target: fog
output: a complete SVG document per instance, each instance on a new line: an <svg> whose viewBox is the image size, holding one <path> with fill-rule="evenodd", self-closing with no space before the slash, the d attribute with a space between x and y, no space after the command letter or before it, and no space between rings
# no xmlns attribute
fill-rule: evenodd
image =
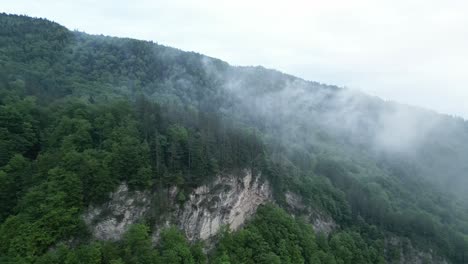
<svg viewBox="0 0 468 264"><path fill-rule="evenodd" d="M466 123L462 120L420 108L380 99L355 90L307 81L260 67L239 67L227 73L217 73L214 67L207 58L204 63L207 74L224 80L223 86L236 101L238 105L235 110L240 114L264 123L266 127L270 126L275 130L282 130L282 137L288 137L290 142L301 140L310 141L316 130L341 138L345 137L351 143L357 145L365 144L375 150L396 153L414 154L420 150L420 146L427 143L435 133L439 133L442 128L446 136L460 129L467 128ZM448 128L447 123L456 123L455 127Z"/></svg>
<svg viewBox="0 0 468 264"><path fill-rule="evenodd" d="M218 79L226 92L225 97L232 102L225 110L249 122L275 141L277 140L288 146L287 151L302 149L306 152L345 158L357 163L367 159L378 164L382 161L385 167L394 165L412 172L414 178L424 177L448 190L462 195L466 195L466 162L465 158L468 154L468 124L465 120L422 108L386 100L351 89L312 82L260 67L228 67L228 70L219 70L213 60L206 58L204 64L206 73L213 78Z"/></svg>
<svg viewBox="0 0 468 264"><path fill-rule="evenodd" d="M335 0L325 2L313 1L254 1L173 1L164 3L144 0L130 3L123 1L76 1L70 2L46 0L40 3L19 0L2 4L3 11L47 18L74 29L92 33L149 40L185 50L191 50L224 60L233 65L261 65L278 71L261 67L239 66L220 73L209 58L205 62L205 71L219 80L230 103L221 111L228 111L266 131L275 131L273 136L298 148L338 147L347 146L377 157L387 155L423 167L427 176L447 183L455 178L464 179L468 151L468 131L466 121L449 116L468 117L468 92L467 57L468 33L466 27L468 5L462 1L439 2L425 1L386 1L378 3L366 0L343 2ZM167 84L186 90L191 90L191 79L181 78ZM454 187L463 188L459 181L453 181Z"/></svg>
<svg viewBox="0 0 468 264"><path fill-rule="evenodd" d="M95 34L102 34L150 40L186 50L191 50L222 59L236 65L261 65L299 76L303 79L344 86L389 100L420 106L448 114L468 117L468 90L466 86L468 82L468 54L465 48L468 44L467 16L468 8L466 1L402 1L372 1L368 0L348 1L333 0L329 1L306 1L302 0L288 1L216 1L212 0L200 1L187 0L161 1L140 0L136 1L58 1L54 0L36 1L17 0L13 1L3 1L1 11L48 18L69 27Z"/></svg>

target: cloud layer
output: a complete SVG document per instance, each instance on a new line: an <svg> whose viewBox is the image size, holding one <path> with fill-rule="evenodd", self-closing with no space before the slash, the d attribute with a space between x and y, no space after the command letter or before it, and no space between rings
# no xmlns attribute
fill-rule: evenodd
<svg viewBox="0 0 468 264"><path fill-rule="evenodd" d="M259 0L255 1L189 0L159 1L142 0L138 1L56 1L52 0L36 1L17 0L3 2L1 11L51 19L68 27L96 34L102 34L150 40L187 50L192 50L225 60L234 65L262 65L296 75L306 79L358 89L382 98L425 107L441 112L468 118L468 49L468 15L468 2L455 0L449 1L402 1L341 0L320 1L316 0L276 1Z"/></svg>

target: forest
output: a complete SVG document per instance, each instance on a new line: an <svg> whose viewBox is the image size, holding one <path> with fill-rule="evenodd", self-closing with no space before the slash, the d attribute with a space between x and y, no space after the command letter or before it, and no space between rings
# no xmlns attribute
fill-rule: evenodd
<svg viewBox="0 0 468 264"><path fill-rule="evenodd" d="M449 181L459 185L467 181L462 174L468 154L468 126L465 121L442 116L443 123L456 128L453 136L441 132L415 156L393 156L387 152L376 155L364 136L357 140L340 130L330 131L319 119L341 88L311 82L306 84L311 95L325 90L326 98L310 117L318 119L302 125L302 108L286 114L271 114L272 109L254 100L288 88L286 84L297 81L295 77L259 67L233 67L222 61L192 52L187 52L145 41L88 34L70 30L51 21L23 16L0 14L0 263L7 263L248 263L398 263L415 248L452 263L468 263L468 208L461 190L448 191L440 186ZM177 201L182 205L193 188L212 181L221 173L235 173L244 169L253 170L273 185L274 202L261 206L254 217L240 230L233 232L226 226L213 241L189 241L177 226L165 227L157 244L150 239L160 215L170 210L162 194L174 185L178 187ZM93 238L81 215L88 206L104 203L122 181L133 190L151 190L158 198L158 214L146 216L143 222L131 226L121 241L100 241ZM304 217L293 217L287 209L285 191L299 193L306 204L331 216L340 226L330 234L316 233ZM386 107L377 100L364 106L368 119ZM388 242L390 237L398 237L401 242L398 246ZM431 162L439 158L446 164ZM375 131L371 123L367 131Z"/></svg>

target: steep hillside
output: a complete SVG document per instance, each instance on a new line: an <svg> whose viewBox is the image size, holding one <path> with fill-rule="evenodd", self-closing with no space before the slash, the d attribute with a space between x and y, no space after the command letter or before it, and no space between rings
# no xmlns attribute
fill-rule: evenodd
<svg viewBox="0 0 468 264"><path fill-rule="evenodd" d="M467 197L468 123L463 120L383 100L338 87L311 82L261 67L233 67L220 60L143 41L92 35L71 31L48 20L0 14L0 230L0 263L146 263L465 263L468 246L468 206L464 201Z"/></svg>

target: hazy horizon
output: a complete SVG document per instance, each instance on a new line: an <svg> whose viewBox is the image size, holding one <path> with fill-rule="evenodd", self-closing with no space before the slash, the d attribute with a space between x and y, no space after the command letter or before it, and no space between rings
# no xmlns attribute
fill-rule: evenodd
<svg viewBox="0 0 468 264"><path fill-rule="evenodd" d="M33 1L17 0L0 9L0 225L0 263L92 263L96 264L171 263L305 263L342 264L361 263L465 263L468 246L468 113L466 82L468 31L464 26L468 20L463 2L438 3L358 0L354 1L239 1L235 2L178 0L168 2L144 0L128 1Z"/></svg>
<svg viewBox="0 0 468 264"><path fill-rule="evenodd" d="M149 40L165 45L189 51L193 51L224 60L233 65L245 66L258 65L288 73L304 79L358 90L384 99L421 107L445 114L468 118L468 91L463 85L468 82L468 75L464 74L468 53L463 49L468 42L468 30L462 27L468 19L462 15L468 9L468 5L460 1L432 4L420 1L409 4L401 0L377 4L371 1L362 0L351 3L336 0L324 3L314 1L268 2L261 1L249 4L247 0L234 3L219 1L175 1L167 2L137 1L132 4L121 1L102 1L97 4L87 0L68 2L49 0L39 3L21 0L3 4L2 12L46 18L61 24L72 30L79 30L88 33Z"/></svg>

